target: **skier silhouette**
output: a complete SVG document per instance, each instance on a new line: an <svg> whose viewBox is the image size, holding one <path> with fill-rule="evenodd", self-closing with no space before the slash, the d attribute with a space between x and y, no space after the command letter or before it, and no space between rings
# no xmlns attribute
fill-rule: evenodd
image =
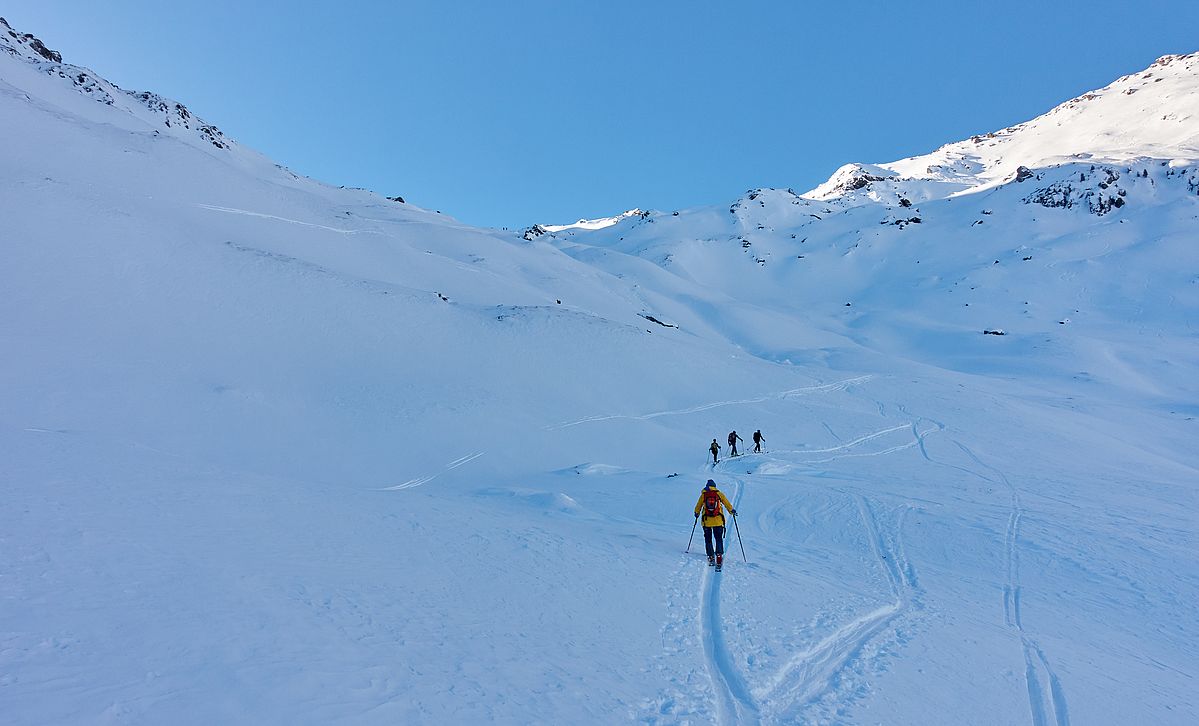
<svg viewBox="0 0 1199 726"><path fill-rule="evenodd" d="M752 438L755 444L754 452L760 453L761 449L761 443L765 440L760 431L761 430L756 430L752 436Z"/></svg>
<svg viewBox="0 0 1199 726"><path fill-rule="evenodd" d="M714 438L709 448L712 455L714 464L718 463L718 453L721 447L720 447L715 438Z"/></svg>
<svg viewBox="0 0 1199 726"><path fill-rule="evenodd" d="M728 443L731 449L730 456L738 456L736 445L739 440L743 443L745 442L737 434L735 430L728 434Z"/></svg>

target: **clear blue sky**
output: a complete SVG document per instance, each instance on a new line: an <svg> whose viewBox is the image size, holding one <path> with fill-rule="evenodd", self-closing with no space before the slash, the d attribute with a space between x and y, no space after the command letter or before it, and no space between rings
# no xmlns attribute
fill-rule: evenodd
<svg viewBox="0 0 1199 726"><path fill-rule="evenodd" d="M175 98L234 138L302 174L340 185L361 186L482 225L521 226L603 216L636 207L666 210L730 202L748 188L771 186L808 190L846 161L887 162L1030 118L1069 98L1145 67L1161 54L1199 51L1199 2L1192 0L979 3L967 1L719 2L552 0L459 2L158 0L75 1L6 0L2 11L17 30L35 34L65 57L131 90L151 90Z"/></svg>

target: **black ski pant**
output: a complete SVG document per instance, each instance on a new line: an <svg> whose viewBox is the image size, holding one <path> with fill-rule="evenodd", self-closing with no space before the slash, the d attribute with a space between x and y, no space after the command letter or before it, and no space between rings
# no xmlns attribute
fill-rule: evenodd
<svg viewBox="0 0 1199 726"><path fill-rule="evenodd" d="M704 533L705 544L707 556L711 557L715 554L723 555L724 550L723 543L725 526L716 526L712 527L704 526ZM713 546L713 539L715 539L715 549Z"/></svg>
<svg viewBox="0 0 1199 726"><path fill-rule="evenodd" d="M754 452L759 453L760 453L761 449L760 448L760 442L755 442L755 445Z"/></svg>
<svg viewBox="0 0 1199 726"><path fill-rule="evenodd" d="M738 454L736 444L735 442L730 444L731 448L730 456L737 456Z"/></svg>

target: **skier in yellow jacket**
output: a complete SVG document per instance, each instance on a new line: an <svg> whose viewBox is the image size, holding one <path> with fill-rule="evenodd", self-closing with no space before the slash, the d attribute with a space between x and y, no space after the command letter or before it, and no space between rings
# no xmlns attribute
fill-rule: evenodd
<svg viewBox="0 0 1199 726"><path fill-rule="evenodd" d="M713 479L709 479L706 485L702 490L694 510L696 518L703 516L702 520L706 550L710 566L715 565L717 571L721 570L724 550L723 539L725 528L725 519L721 506L727 507L730 513L735 517L736 511L724 494L717 487Z"/></svg>

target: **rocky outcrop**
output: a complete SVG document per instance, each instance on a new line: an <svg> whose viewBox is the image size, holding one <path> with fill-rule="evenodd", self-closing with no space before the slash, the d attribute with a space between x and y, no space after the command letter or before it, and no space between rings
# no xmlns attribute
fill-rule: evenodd
<svg viewBox="0 0 1199 726"><path fill-rule="evenodd" d="M550 231L540 224L534 224L534 225L524 230L521 236L527 241L531 241L549 232Z"/></svg>
<svg viewBox="0 0 1199 726"><path fill-rule="evenodd" d="M1116 209L1122 208L1126 204L1127 190L1120 185L1121 174L1119 170L1105 166L1092 166L1087 170L1079 171L1077 181L1073 178L1060 180L1038 189L1022 200L1026 204L1036 204L1049 208L1071 209L1077 207L1085 208L1089 212L1098 216L1102 216Z"/></svg>
<svg viewBox="0 0 1199 726"><path fill-rule="evenodd" d="M32 51L46 60L56 63L62 63L62 57L60 53L50 49L45 46L42 41L31 34L20 34L13 30L6 20L0 16L0 31L17 42L26 46Z"/></svg>
<svg viewBox="0 0 1199 726"><path fill-rule="evenodd" d="M871 183L897 178L897 174L875 167L869 167L859 164L849 164L842 167L835 173L821 190L820 198L838 197L867 188Z"/></svg>
<svg viewBox="0 0 1199 726"><path fill-rule="evenodd" d="M0 18L0 49L36 67L40 72L69 84L82 95L104 105L121 108L148 122L159 124L179 136L189 135L218 149L228 149L231 143L217 127L195 116L182 104L148 91L136 92L126 91L84 68L64 63L59 52L49 49L42 41L31 34L23 34L12 29L5 19Z"/></svg>

